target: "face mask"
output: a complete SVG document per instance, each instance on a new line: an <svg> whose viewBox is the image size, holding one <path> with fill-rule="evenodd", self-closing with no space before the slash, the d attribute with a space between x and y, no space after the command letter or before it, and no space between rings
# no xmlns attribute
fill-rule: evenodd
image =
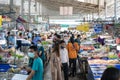
<svg viewBox="0 0 120 80"><path fill-rule="evenodd" d="M61 45L61 49L64 49L63 45L62 47Z"/></svg>
<svg viewBox="0 0 120 80"><path fill-rule="evenodd" d="M42 46L42 44L37 44L37 46Z"/></svg>
<svg viewBox="0 0 120 80"><path fill-rule="evenodd" d="M28 52L28 56L31 58L34 58L35 57L34 53L30 52Z"/></svg>

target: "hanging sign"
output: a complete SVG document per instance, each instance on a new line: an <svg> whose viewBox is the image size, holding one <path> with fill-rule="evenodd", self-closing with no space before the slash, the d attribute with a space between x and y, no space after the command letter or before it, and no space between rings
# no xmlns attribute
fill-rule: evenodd
<svg viewBox="0 0 120 80"><path fill-rule="evenodd" d="M0 27L2 27L2 15L0 15Z"/></svg>
<svg viewBox="0 0 120 80"><path fill-rule="evenodd" d="M61 6L60 7L60 15L65 15L63 16L68 15L72 15L73 13L73 7L71 6L63 6L65 7Z"/></svg>
<svg viewBox="0 0 120 80"><path fill-rule="evenodd" d="M89 24L88 23L84 23L86 24L78 25L76 28L76 30L87 32L89 31Z"/></svg>
<svg viewBox="0 0 120 80"><path fill-rule="evenodd" d="M101 33L103 31L103 27L102 24L95 24L94 27L94 31L97 33Z"/></svg>

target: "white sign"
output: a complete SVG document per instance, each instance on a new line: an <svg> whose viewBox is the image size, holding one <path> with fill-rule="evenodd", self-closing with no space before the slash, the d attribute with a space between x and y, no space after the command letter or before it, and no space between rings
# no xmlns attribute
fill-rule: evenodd
<svg viewBox="0 0 120 80"><path fill-rule="evenodd" d="M9 4L10 2L10 0L0 0L0 4Z"/></svg>
<svg viewBox="0 0 120 80"><path fill-rule="evenodd" d="M65 7L61 6L60 9L60 15L72 15L73 13L73 7L69 6L70 7L64 6Z"/></svg>

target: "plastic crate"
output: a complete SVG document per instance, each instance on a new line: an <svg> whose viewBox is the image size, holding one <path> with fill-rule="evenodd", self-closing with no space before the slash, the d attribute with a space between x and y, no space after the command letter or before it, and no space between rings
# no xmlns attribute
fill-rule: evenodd
<svg viewBox="0 0 120 80"><path fill-rule="evenodd" d="M94 76L95 80L97 78L101 78L101 76Z"/></svg>
<svg viewBox="0 0 120 80"><path fill-rule="evenodd" d="M119 69L120 71L120 64L115 64L115 68Z"/></svg>
<svg viewBox="0 0 120 80"><path fill-rule="evenodd" d="M0 64L0 72L6 72L11 68L9 64Z"/></svg>

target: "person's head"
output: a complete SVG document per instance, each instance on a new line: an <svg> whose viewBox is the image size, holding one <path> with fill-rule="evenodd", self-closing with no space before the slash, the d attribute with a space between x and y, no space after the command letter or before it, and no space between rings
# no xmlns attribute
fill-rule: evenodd
<svg viewBox="0 0 120 80"><path fill-rule="evenodd" d="M19 36L22 36L22 33L20 33Z"/></svg>
<svg viewBox="0 0 120 80"><path fill-rule="evenodd" d="M107 68L104 72L102 76L101 80L120 80L120 73L119 69L112 67L111 68Z"/></svg>
<svg viewBox="0 0 120 80"><path fill-rule="evenodd" d="M74 37L71 37L69 41L69 42L74 43Z"/></svg>
<svg viewBox="0 0 120 80"><path fill-rule="evenodd" d="M10 36L10 32L6 33L9 35L7 36Z"/></svg>
<svg viewBox="0 0 120 80"><path fill-rule="evenodd" d="M55 43L59 43L59 42L61 38L61 36L57 34L56 34L53 41Z"/></svg>
<svg viewBox="0 0 120 80"><path fill-rule="evenodd" d="M77 35L77 38L80 39L80 35Z"/></svg>
<svg viewBox="0 0 120 80"><path fill-rule="evenodd" d="M60 41L61 37L60 35L56 35L58 41L59 39Z"/></svg>
<svg viewBox="0 0 120 80"><path fill-rule="evenodd" d="M37 47L35 46L30 46L29 50L28 55L30 58L34 58L39 56Z"/></svg>
<svg viewBox="0 0 120 80"><path fill-rule="evenodd" d="M66 44L64 40L61 40L60 43L60 48L63 49L66 47Z"/></svg>

